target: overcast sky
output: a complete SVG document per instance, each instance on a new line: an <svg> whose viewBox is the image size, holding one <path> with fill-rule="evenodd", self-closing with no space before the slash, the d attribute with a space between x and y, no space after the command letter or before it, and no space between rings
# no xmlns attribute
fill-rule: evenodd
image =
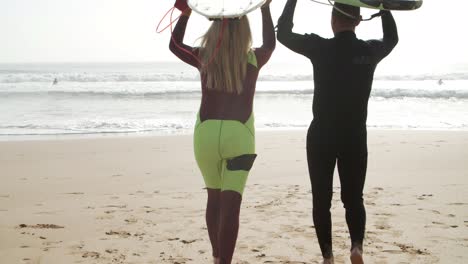
<svg viewBox="0 0 468 264"><path fill-rule="evenodd" d="M178 61L168 50L169 30L158 35L155 31L156 25L165 13L174 4L172 0L0 0L0 63L19 62L99 62ZM400 41L393 53L380 66L386 72L404 73L468 71L468 39L465 28L468 5L468 1L460 0L426 0L421 9L414 11L393 12L399 29ZM330 7L316 4L308 0L298 0L294 31L299 33L314 32L326 37L332 37L330 25ZM203 34L209 25L208 21L197 14L193 14L187 32L186 43L194 45L197 38ZM279 43L270 63L279 65L283 63L304 64L308 63L304 57L294 54ZM382 37L380 18L369 22L363 22L357 29L358 37L365 39ZM256 10L249 15L251 25L253 29L255 45L260 44L261 30L260 11ZM271 5L273 18L275 25L287 0L273 0ZM369 16L374 11L363 11L363 16ZM167 26L168 19L162 23Z"/></svg>

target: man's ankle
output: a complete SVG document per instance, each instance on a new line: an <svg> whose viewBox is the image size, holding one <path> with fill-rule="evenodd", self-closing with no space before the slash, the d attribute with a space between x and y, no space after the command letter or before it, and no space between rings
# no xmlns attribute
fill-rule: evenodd
<svg viewBox="0 0 468 264"><path fill-rule="evenodd" d="M334 258L332 255L331 257L330 257L325 258L324 256L322 264L334 264Z"/></svg>
<svg viewBox="0 0 468 264"><path fill-rule="evenodd" d="M351 251L357 251L361 253L363 252L363 246L362 242L352 242Z"/></svg>

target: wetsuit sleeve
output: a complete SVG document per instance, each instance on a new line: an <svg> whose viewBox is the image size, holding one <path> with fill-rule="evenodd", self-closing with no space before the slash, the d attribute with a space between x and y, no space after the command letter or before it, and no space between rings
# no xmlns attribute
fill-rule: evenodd
<svg viewBox="0 0 468 264"><path fill-rule="evenodd" d="M314 34L307 34L303 35L292 32L293 24L293 20L295 8L297 0L288 0L284 8L283 12L278 21L278 30L277 35L278 41L284 45L288 48L295 52L303 55L307 57L312 58L314 54L314 50L318 50L318 43L321 38Z"/></svg>
<svg viewBox="0 0 468 264"><path fill-rule="evenodd" d="M186 63L198 68L200 67L198 60L196 59L198 55L198 49L196 49L183 43L186 28L189 17L184 15L179 18L179 19L172 33L172 36L170 41L169 48L173 54Z"/></svg>
<svg viewBox="0 0 468 264"><path fill-rule="evenodd" d="M371 46L374 54L375 54L377 61L379 61L386 57L393 49L397 44L399 39L398 36L397 27L394 19L390 11L382 11L382 15L381 17L382 21L383 35L383 40L369 40L368 42Z"/></svg>
<svg viewBox="0 0 468 264"><path fill-rule="evenodd" d="M257 64L259 69L267 63L272 54L274 50L276 45L276 41L273 23L269 6L261 8L262 15L263 39L263 43L261 47L255 49L255 54L257 58Z"/></svg>

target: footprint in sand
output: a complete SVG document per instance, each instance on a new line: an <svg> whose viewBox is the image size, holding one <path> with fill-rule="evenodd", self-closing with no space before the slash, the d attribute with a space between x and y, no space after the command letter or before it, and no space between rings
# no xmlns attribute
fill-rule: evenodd
<svg viewBox="0 0 468 264"><path fill-rule="evenodd" d="M186 244L190 244L197 241L197 239L192 239L194 240L180 240L181 243Z"/></svg>
<svg viewBox="0 0 468 264"><path fill-rule="evenodd" d="M398 243L394 242L394 245L398 246L401 250L402 252L409 253L415 255L430 255L425 248L424 250L414 248L413 246L400 243Z"/></svg>
<svg viewBox="0 0 468 264"><path fill-rule="evenodd" d="M91 251L87 251L82 254L82 258L89 258L98 259L100 257L100 253Z"/></svg>
<svg viewBox="0 0 468 264"><path fill-rule="evenodd" d="M386 217L390 217L394 216L394 214L388 213L376 213L373 215Z"/></svg>
<svg viewBox="0 0 468 264"><path fill-rule="evenodd" d="M138 219L133 217L123 220L128 224L134 224L138 222Z"/></svg>
<svg viewBox="0 0 468 264"><path fill-rule="evenodd" d="M33 259L29 258L23 258L22 261L26 264L37 264L42 263L41 261L41 257L38 257Z"/></svg>
<svg viewBox="0 0 468 264"><path fill-rule="evenodd" d="M193 259L181 257L181 256L174 257L170 256L168 259L169 262L170 260L170 263L177 264L185 264L185 263L193 261Z"/></svg>
<svg viewBox="0 0 468 264"><path fill-rule="evenodd" d="M467 205L467 203L455 202L457 203L448 203L448 205L453 205L458 206Z"/></svg>
<svg viewBox="0 0 468 264"><path fill-rule="evenodd" d="M116 208L123 209L127 207L127 205L107 205L101 208Z"/></svg>
<svg viewBox="0 0 468 264"><path fill-rule="evenodd" d="M280 224L280 231L284 233L289 233L300 232L304 232L305 230L298 227L296 228L295 226L291 225L286 225L282 224L281 226Z"/></svg>
<svg viewBox="0 0 468 264"><path fill-rule="evenodd" d="M114 210L108 210L104 211L105 215L96 216L95 219L98 220L109 220L114 218L114 215L111 215L116 211Z"/></svg>
<svg viewBox="0 0 468 264"><path fill-rule="evenodd" d="M275 260L276 261L268 260L263 261L263 263L267 263L282 264L307 264L308 262L299 261L289 260L291 258L287 257L283 257L279 256L280 257L275 257L276 259L280 259L279 261Z"/></svg>
<svg viewBox="0 0 468 264"><path fill-rule="evenodd" d="M60 229L65 227L53 224L41 224L31 225L21 224L17 227L20 228L25 228L42 229Z"/></svg>
<svg viewBox="0 0 468 264"><path fill-rule="evenodd" d="M36 212L33 214L38 215L54 215L62 211L42 211L40 212Z"/></svg>
<svg viewBox="0 0 468 264"><path fill-rule="evenodd" d="M251 252L257 253L262 252L258 249L252 249Z"/></svg>
<svg viewBox="0 0 468 264"><path fill-rule="evenodd" d="M140 212L149 213L157 212L157 210L153 209L149 206L143 206L140 210Z"/></svg>
<svg viewBox="0 0 468 264"><path fill-rule="evenodd" d="M132 236L131 233L130 233L126 231L112 231L112 230L107 232L104 234L109 235L116 235L121 238L127 238Z"/></svg>
<svg viewBox="0 0 468 264"><path fill-rule="evenodd" d="M431 209L418 208L417 210L420 211L424 211L431 212L438 215L442 214L440 212L440 211L435 210Z"/></svg>
<svg viewBox="0 0 468 264"><path fill-rule="evenodd" d="M119 253L118 252L118 250L116 249L106 249L105 252L109 254Z"/></svg>
<svg viewBox="0 0 468 264"><path fill-rule="evenodd" d="M423 227L428 228L434 228L432 227L437 226L445 229L452 228L457 228L460 226L456 225L451 225L436 221L432 221L432 225L426 225Z"/></svg>
<svg viewBox="0 0 468 264"><path fill-rule="evenodd" d="M126 257L126 255L122 254L121 255L117 249L106 249L103 255L100 255L101 258L112 261L110 262L113 263L125 263Z"/></svg>
<svg viewBox="0 0 468 264"><path fill-rule="evenodd" d="M270 207L275 206L277 206L281 204L281 201L279 199L275 199L273 200L265 203L261 203L259 204L254 206L254 208L261 209Z"/></svg>
<svg viewBox="0 0 468 264"><path fill-rule="evenodd" d="M59 248L57 247L51 247L52 245L56 245L61 243L64 241L46 241L48 242L44 242L43 245L47 246L49 248Z"/></svg>
<svg viewBox="0 0 468 264"><path fill-rule="evenodd" d="M273 239L277 239L282 238L281 234L274 232L269 232L268 238L269 237ZM253 238L254 240L254 237Z"/></svg>
<svg viewBox="0 0 468 264"><path fill-rule="evenodd" d="M423 194L419 196L416 198L419 200L425 200L430 197L433 197L433 194Z"/></svg>
<svg viewBox="0 0 468 264"><path fill-rule="evenodd" d="M187 200L187 199L189 200L194 198L193 194L189 193L177 193L179 194L174 194L176 195L170 198L175 199L180 199Z"/></svg>
<svg viewBox="0 0 468 264"><path fill-rule="evenodd" d="M80 244L73 245L68 248L72 250L72 253L77 253L81 251L84 247L85 246L83 242L81 240Z"/></svg>

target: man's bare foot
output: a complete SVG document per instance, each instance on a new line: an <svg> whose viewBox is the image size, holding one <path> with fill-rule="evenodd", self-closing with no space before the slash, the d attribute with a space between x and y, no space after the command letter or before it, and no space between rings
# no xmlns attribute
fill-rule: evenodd
<svg viewBox="0 0 468 264"><path fill-rule="evenodd" d="M322 264L334 264L334 257L329 257L331 258L324 258Z"/></svg>
<svg viewBox="0 0 468 264"><path fill-rule="evenodd" d="M364 264L363 258L362 255L362 250L358 247L354 247L351 251L350 259L352 264Z"/></svg>

